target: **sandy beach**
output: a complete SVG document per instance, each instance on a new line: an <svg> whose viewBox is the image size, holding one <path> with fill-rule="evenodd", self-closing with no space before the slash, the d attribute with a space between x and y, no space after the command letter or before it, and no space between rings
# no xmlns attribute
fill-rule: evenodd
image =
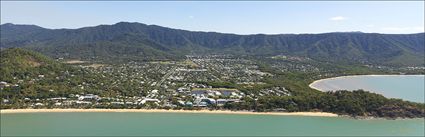
<svg viewBox="0 0 425 137"><path fill-rule="evenodd" d="M313 82L309 84L309 87L316 90L323 91L317 87L314 86L315 83L318 83L325 80L340 79L348 78L353 77L369 76L375 77L378 76L380 77L385 76L425 76L423 75L399 75L396 74L392 75L356 75L344 76L334 77L322 79L314 81Z"/></svg>
<svg viewBox="0 0 425 137"><path fill-rule="evenodd" d="M239 111L217 110L176 110L154 109L7 109L5 110L0 110L1 115L2 114L15 113L29 113L50 112L131 112L152 113L192 113L219 114L232 114L253 115L271 115L292 116L311 116L332 117L337 117L338 115L336 114L324 112L259 112Z"/></svg>

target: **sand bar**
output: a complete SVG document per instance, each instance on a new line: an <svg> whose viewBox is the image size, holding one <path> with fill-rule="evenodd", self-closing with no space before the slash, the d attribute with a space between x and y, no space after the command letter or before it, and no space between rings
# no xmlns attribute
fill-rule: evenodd
<svg viewBox="0 0 425 137"><path fill-rule="evenodd" d="M293 116L311 116L332 117L337 117L338 115L333 113L321 112L260 112L240 111L218 110L176 110L154 109L6 109L4 110L0 110L1 115L2 114L13 113L29 113L50 112L132 112L153 113L197 113L202 114L200 113L209 114L233 114L254 115L272 115Z"/></svg>

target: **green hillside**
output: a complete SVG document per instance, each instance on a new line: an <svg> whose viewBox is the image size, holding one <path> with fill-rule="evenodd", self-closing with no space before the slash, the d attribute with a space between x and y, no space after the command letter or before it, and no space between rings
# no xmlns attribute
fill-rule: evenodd
<svg viewBox="0 0 425 137"><path fill-rule="evenodd" d="M341 32L337 33L309 34L290 34L268 35L259 34L253 35L241 35L210 32L198 32L174 29L153 25L148 25L136 23L121 22L113 25L103 25L92 27L88 27L77 29L47 29L32 25L23 25L5 24L1 25L1 48L19 47L23 47L37 51L54 58L60 57L90 60L140 60L163 59L179 59L184 57L184 55L217 54L249 55L262 56L285 55L308 57L315 60L330 62L395 65L408 66L424 66L425 43L425 37L424 33L412 34L386 34L350 32L345 33Z"/></svg>
<svg viewBox="0 0 425 137"><path fill-rule="evenodd" d="M0 73L2 77L1 79L2 81L11 82L17 79L22 79L29 76L33 76L51 73L55 73L65 68L65 66L39 53L33 51L17 48L10 48L0 52L1 53L0 64L1 64Z"/></svg>
<svg viewBox="0 0 425 137"><path fill-rule="evenodd" d="M1 96L4 98L13 98L17 99L25 97L32 98L41 98L62 96L65 94L82 92L83 90L76 86L88 79L93 79L96 75L80 68L75 67L63 64L39 53L25 49L15 48L9 48L1 51L0 70L0 81L8 83L13 85L2 88ZM91 89L87 89L86 92L92 91Z"/></svg>

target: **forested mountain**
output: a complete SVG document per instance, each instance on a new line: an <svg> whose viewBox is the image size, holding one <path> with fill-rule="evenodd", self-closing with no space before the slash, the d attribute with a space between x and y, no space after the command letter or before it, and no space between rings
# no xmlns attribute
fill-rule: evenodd
<svg viewBox="0 0 425 137"><path fill-rule="evenodd" d="M47 29L32 25L23 25L5 24L1 25L1 48L19 47L23 47L35 50L52 57L78 58L85 59L171 59L180 58L185 55L194 54L224 54L268 56L275 55L288 55L306 57L316 60L323 61L357 63L366 63L400 65L413 65L420 66L424 65L425 37L425 33L411 34L388 34L366 33L334 33L312 34L290 34L268 35L259 34L253 35L241 35L210 32L198 32L174 29L153 25L148 25L137 23L122 22L112 25L102 25L77 29Z"/></svg>

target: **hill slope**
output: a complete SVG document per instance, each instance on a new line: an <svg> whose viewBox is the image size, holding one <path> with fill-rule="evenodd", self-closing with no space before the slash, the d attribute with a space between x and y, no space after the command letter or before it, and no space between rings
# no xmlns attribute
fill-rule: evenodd
<svg viewBox="0 0 425 137"><path fill-rule="evenodd" d="M5 81L10 82L14 81L17 79L24 79L29 76L35 77L42 74L46 74L53 73L64 70L64 65L49 58L41 54L36 52L18 48L10 48L0 52L0 62L1 66L0 71L1 81Z"/></svg>
<svg viewBox="0 0 425 137"><path fill-rule="evenodd" d="M425 43L425 33L411 34L386 34L364 33L336 33L308 34L252 35L245 35L227 34L211 32L197 32L167 28L159 26L134 23L121 22L113 25L103 25L92 27L88 27L77 29L47 29L31 25L21 25L5 24L1 25L1 48L18 47L23 47L32 49L53 57L77 58L90 59L173 59L181 57L188 54L225 54L248 55L277 55L281 54L308 57L316 60L336 62L365 63L391 64L394 65L424 65Z"/></svg>
<svg viewBox="0 0 425 137"><path fill-rule="evenodd" d="M37 52L19 48L10 48L0 51L1 58L0 59L0 81L8 83L12 86L0 87L1 91L0 98L4 99L7 98L21 99L25 97L32 98L46 98L62 96L73 93L90 92L94 92L93 89L98 89L98 87L88 87L84 90L77 86L84 81L90 81L99 76L81 68L68 65L54 60Z"/></svg>

